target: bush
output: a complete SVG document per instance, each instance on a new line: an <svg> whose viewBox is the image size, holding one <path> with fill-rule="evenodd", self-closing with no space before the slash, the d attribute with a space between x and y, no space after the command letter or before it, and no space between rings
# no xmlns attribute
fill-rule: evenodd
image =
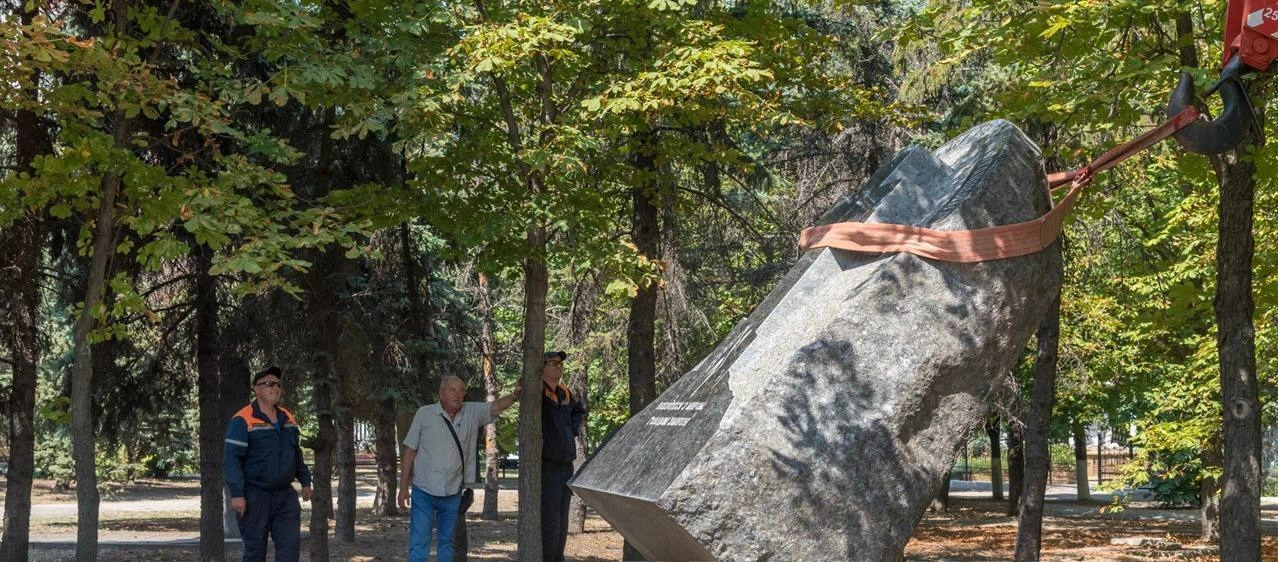
<svg viewBox="0 0 1278 562"><path fill-rule="evenodd" d="M1177 452L1151 455L1152 460L1147 471L1148 479L1144 486L1163 507L1194 507L1199 505L1199 482L1202 475L1201 459L1198 451L1182 450Z"/></svg>
<svg viewBox="0 0 1278 562"><path fill-rule="evenodd" d="M74 461L71 450L71 440L69 435L64 433L39 439L38 438L34 454L35 460L34 477L53 480L57 488L70 488L75 481L75 472ZM106 450L100 445L96 459L96 474L100 483L117 483L128 482L146 474L149 468L143 463L130 462L122 447L112 447Z"/></svg>
<svg viewBox="0 0 1278 562"><path fill-rule="evenodd" d="M57 488L69 488L74 479L74 466L71 450L70 438L66 435L44 436L36 440L34 454L34 477L53 480Z"/></svg>

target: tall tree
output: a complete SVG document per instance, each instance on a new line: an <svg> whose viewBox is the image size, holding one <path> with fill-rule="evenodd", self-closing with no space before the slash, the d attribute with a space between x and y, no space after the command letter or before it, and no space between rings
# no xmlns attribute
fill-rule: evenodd
<svg viewBox="0 0 1278 562"><path fill-rule="evenodd" d="M39 337L39 312L41 305L41 269L44 238L40 213L20 208L12 224L0 216L0 290L10 296L10 301L0 305L0 330L5 334L1 345L8 350L12 376L12 386L8 397L9 427L9 457L7 462L3 537L0 541L0 560L27 560L29 556L29 538L35 438L35 398L40 358ZM51 153L53 149L48 131L36 112L29 109L19 109L14 114L12 125L17 131L14 164L16 173L31 175L36 157ZM30 25L36 12L25 7L5 5L17 14L21 25ZM35 100L41 73L33 72L28 85L22 89L22 96Z"/></svg>
<svg viewBox="0 0 1278 562"><path fill-rule="evenodd" d="M72 436L77 498L77 527L76 560L89 562L97 559L99 495L95 465L96 453L92 405L93 391L93 364L91 336L97 321L108 274L109 261L115 248L116 220L115 207L121 186L123 170L108 169L102 174L97 213L92 223L91 263L87 279L87 287L73 335L74 360L71 377L72 397ZM111 128L111 143L116 150L128 150L134 119L130 118L126 110L118 108L114 111ZM123 40L130 34L130 3L121 1L113 4L111 12L114 28L112 35L118 40Z"/></svg>
<svg viewBox="0 0 1278 562"><path fill-rule="evenodd" d="M222 410L220 342L217 281L210 273L213 250L205 246L197 246L194 251L196 274L195 291L196 310L195 317L196 362L198 372L197 381L199 412L200 490L201 499L200 522L200 545L201 559L210 562L225 559L225 545L223 519L223 469L222 465L223 439L227 418Z"/></svg>
<svg viewBox="0 0 1278 562"><path fill-rule="evenodd" d="M112 355L128 346L109 341L129 337L121 319L132 315L155 317L133 280L142 272L164 272L170 262L189 254L192 243L216 250L209 273L228 276L244 292L286 285L282 273L306 269L307 263L293 258L292 253L349 235L330 229L339 213L333 209L297 210L288 203L293 194L270 167L295 156L269 133L246 132L238 109L262 100L246 93L238 77L226 75L235 51L213 31L215 21L235 18L229 5L180 13L177 1L154 6L133 2L115 2L107 6L70 6L64 18L34 19L27 26L9 19L0 24L21 38L5 46L15 65L4 65L5 80L19 83L40 71L57 78L39 83L48 93L19 101L56 126L58 150L43 159L36 175L3 178L4 208L45 209L53 218L77 218L82 226L83 252L91 256L73 337L74 359L71 376L73 443L79 508L77 558L96 558L98 500L95 470L95 402L99 392L110 401L120 396L118 385L98 384L123 371ZM210 49L227 58L211 61ZM187 18L203 26L193 32Z"/></svg>
<svg viewBox="0 0 1278 562"><path fill-rule="evenodd" d="M627 332L629 412L633 418L657 398L656 381L656 331L655 327L659 288L658 277L646 276L638 282L631 303ZM658 206L654 201L660 197L659 173L656 167L652 133L640 132L634 142L638 147L633 156L633 164L636 169L636 183L631 189L632 209L631 238L637 249L641 260L654 261L660 256L660 231ZM641 553L627 541L623 545L623 558L627 560L645 560Z"/></svg>
<svg viewBox="0 0 1278 562"><path fill-rule="evenodd" d="M312 511L310 525L310 558L314 561L325 562L329 559L328 536L328 523L333 514L332 482L334 458L338 439L335 418L335 392L344 386L339 380L344 377L342 330L343 323L339 302L339 293L346 284L346 261L337 251L321 250L315 258L316 267L309 272L307 285L307 317L312 322L313 376L313 402L318 428L308 445L314 452ZM331 193L333 186L334 142L327 133L334 124L335 107L322 108L317 133L321 135L314 186L315 196L322 197Z"/></svg>
<svg viewBox="0 0 1278 562"><path fill-rule="evenodd" d="M1256 166L1249 154L1260 140L1250 134L1248 140L1239 148L1212 159L1220 187L1218 240L1216 249L1217 269L1217 289L1214 302L1220 370L1223 420L1224 471L1220 506L1221 534L1230 538L1221 544L1221 560L1261 560L1260 500L1261 492L1261 406L1256 375L1254 304L1252 296L1252 265L1255 243L1252 232ZM1253 100L1264 99L1253 93Z"/></svg>
<svg viewBox="0 0 1278 562"><path fill-rule="evenodd" d="M1260 508L1261 484L1261 405L1257 380L1255 348L1254 303L1252 294L1253 260L1255 245L1253 233L1256 168L1254 153L1263 141L1264 103L1268 99L1253 87L1250 98L1256 109L1256 126L1248 128L1239 147L1222 154L1209 156L1219 187L1217 219L1215 319L1222 405L1224 474L1221 479L1220 534L1230 539L1221 543L1222 560L1260 560L1261 551ZM1183 44L1179 54L1182 63L1190 67L1198 67L1198 56L1192 40L1193 26L1189 13L1177 12L1177 32ZM1203 535L1211 536L1210 522L1204 518Z"/></svg>

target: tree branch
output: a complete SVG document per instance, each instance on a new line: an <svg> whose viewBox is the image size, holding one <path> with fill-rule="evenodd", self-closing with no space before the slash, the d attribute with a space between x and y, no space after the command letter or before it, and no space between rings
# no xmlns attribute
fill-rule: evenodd
<svg viewBox="0 0 1278 562"><path fill-rule="evenodd" d="M725 211L731 216L758 241L762 243L766 241L765 237L754 228L745 217L741 215L724 202L721 197L718 197L690 187L678 186L676 189L693 194Z"/></svg>
<svg viewBox="0 0 1278 562"><path fill-rule="evenodd" d="M145 298L158 290L177 282L192 278L197 274L194 273L190 273L171 278L163 282L153 286L138 296Z"/></svg>

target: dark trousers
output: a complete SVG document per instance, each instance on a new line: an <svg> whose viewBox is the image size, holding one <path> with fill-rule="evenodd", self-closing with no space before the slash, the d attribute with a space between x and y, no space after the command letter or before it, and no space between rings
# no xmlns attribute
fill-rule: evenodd
<svg viewBox="0 0 1278 562"><path fill-rule="evenodd" d="M300 537L300 505L297 492L291 487L273 491L262 490L251 487L245 487L244 492L246 505L245 513L237 519L244 547L243 560L247 562L261 562L266 560L268 533L275 546L275 561L280 562L295 562L299 560Z"/></svg>
<svg viewBox="0 0 1278 562"><path fill-rule="evenodd" d="M573 473L573 464L569 462L542 462L541 529L544 562L563 562L567 535L567 524L572 494L567 484Z"/></svg>

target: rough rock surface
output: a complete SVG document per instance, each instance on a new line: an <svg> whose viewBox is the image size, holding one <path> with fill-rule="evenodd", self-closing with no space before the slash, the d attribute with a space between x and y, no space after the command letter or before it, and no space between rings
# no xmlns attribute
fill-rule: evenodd
<svg viewBox="0 0 1278 562"><path fill-rule="evenodd" d="M971 264L944 263L904 254L864 255L822 248L808 251L758 308L729 334L712 353L615 434L572 481L572 487L650 560L897 560L963 441L988 409L987 398L997 377L1011 369L1060 285L1061 261L1057 244L1047 250L1024 257ZM825 223L851 220L910 224L944 230L972 229L1032 220L1050 206L1038 148L1010 123L996 120L976 127L932 153L916 147L899 152L859 191L844 198L821 219Z"/></svg>

